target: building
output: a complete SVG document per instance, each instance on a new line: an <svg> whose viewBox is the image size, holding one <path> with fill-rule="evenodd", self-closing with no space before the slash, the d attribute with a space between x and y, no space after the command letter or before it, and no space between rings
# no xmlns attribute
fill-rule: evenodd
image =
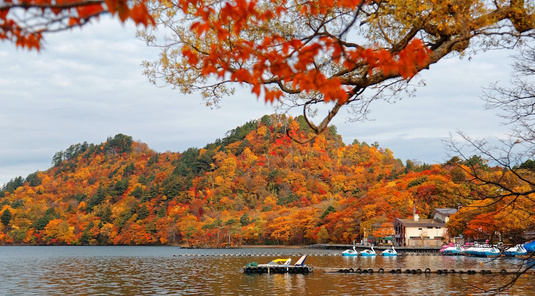
<svg viewBox="0 0 535 296"><path fill-rule="evenodd" d="M453 214L458 210L454 209L437 209L431 215L432 219L420 219L418 214L414 213L413 219L402 219L398 218L394 221L395 239L395 244L398 246L425 247L438 247L443 245L444 241L448 239L446 223L449 219L449 216Z"/></svg>
<svg viewBox="0 0 535 296"><path fill-rule="evenodd" d="M446 223L449 221L449 217L457 212L457 209L449 208L438 208L433 211L431 215L432 219L434 219L441 222Z"/></svg>

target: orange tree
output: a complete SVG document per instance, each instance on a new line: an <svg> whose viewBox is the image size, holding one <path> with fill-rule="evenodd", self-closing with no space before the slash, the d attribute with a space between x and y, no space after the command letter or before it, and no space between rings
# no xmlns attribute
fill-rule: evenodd
<svg viewBox="0 0 535 296"><path fill-rule="evenodd" d="M355 119L365 119L370 103L380 98L395 99L409 89L411 77L447 56L473 50L512 46L535 26L532 6L518 0L485 1L481 0L313 0L309 1L289 0L230 0L216 1L194 0L153 0L151 7L157 23L168 30L139 33L148 43L162 49L159 59L145 62L145 73L152 82L172 85L185 93L200 92L209 106L217 105L223 97L233 92L233 84L249 85L253 93L267 102L281 102L283 106L303 108L304 115L313 132L318 134L325 130L333 117L345 106L354 111ZM314 123L309 115L315 112L320 103L325 103L329 110L326 116Z"/></svg>
<svg viewBox="0 0 535 296"><path fill-rule="evenodd" d="M154 23L154 18L149 14L144 0L139 1L127 0L5 0L0 3L0 40L6 40L14 43L20 47L39 50L41 46L43 37L43 33L65 30L73 27L86 25L90 20L106 13L117 15L122 22L128 19L132 20L137 24L142 24L146 26Z"/></svg>

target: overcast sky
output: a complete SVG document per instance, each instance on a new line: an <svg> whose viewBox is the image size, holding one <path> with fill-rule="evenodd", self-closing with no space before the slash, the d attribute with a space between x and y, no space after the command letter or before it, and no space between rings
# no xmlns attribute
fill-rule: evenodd
<svg viewBox="0 0 535 296"><path fill-rule="evenodd" d="M223 101L220 109L207 109L197 95L184 95L175 89L154 87L142 74L141 61L157 59L158 52L135 38L136 27L132 23L123 24L105 17L81 29L45 35L46 46L39 52L17 49L10 43L0 42L0 186L13 178L49 168L54 154L74 144L85 142L98 144L106 141L107 137L122 133L133 137L159 152L181 152L190 147L200 147L224 136L226 132L251 120L273 113L273 108L246 91ZM395 158L416 160L427 163L442 163L449 159L441 141L459 129L474 137L501 137L506 131L494 111L484 110L484 104L480 97L483 87L494 81L509 81L510 71L508 53L490 52L473 57L471 60L454 58L442 61L419 76L425 80L427 86L419 89L415 97L405 99L394 104L380 102L374 103L371 117L375 120L367 122L347 122L345 113L341 112L333 122L347 144L351 144L355 139L369 143L378 142L381 147L392 150Z"/></svg>

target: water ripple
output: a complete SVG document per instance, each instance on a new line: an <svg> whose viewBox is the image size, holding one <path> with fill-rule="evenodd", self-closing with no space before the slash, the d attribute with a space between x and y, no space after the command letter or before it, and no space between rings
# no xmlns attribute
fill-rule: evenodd
<svg viewBox="0 0 535 296"><path fill-rule="evenodd" d="M394 258L346 258L338 256L331 251L323 251L309 257L307 264L315 266L315 272L307 275L297 274L245 275L241 269L248 261L267 262L276 257L292 257L297 261L297 256L311 250L281 249L198 250L184 250L168 247L0 247L0 295L298 295L436 295L486 294L477 287L489 289L505 283L510 278L496 275L436 275L388 274L333 274L324 272L332 268L384 268L386 272L391 269L406 268L487 269L513 268L518 262L503 260L482 259L459 257L421 256L409 256ZM507 291L512 295L535 295L533 288L534 277L521 278L513 290Z"/></svg>

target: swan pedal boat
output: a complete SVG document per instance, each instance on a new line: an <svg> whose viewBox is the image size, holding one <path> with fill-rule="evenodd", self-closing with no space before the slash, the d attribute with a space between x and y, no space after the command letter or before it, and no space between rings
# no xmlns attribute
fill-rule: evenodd
<svg viewBox="0 0 535 296"><path fill-rule="evenodd" d="M394 248L394 247L393 245L391 249L384 250L382 253L382 256L397 256L397 252Z"/></svg>
<svg viewBox="0 0 535 296"><path fill-rule="evenodd" d="M358 250L357 252L354 246L353 249L349 249L342 252L342 256L358 256Z"/></svg>
<svg viewBox="0 0 535 296"><path fill-rule="evenodd" d="M360 255L366 257L376 256L376 253L372 245L371 249L372 250L368 249L367 249L361 252Z"/></svg>

